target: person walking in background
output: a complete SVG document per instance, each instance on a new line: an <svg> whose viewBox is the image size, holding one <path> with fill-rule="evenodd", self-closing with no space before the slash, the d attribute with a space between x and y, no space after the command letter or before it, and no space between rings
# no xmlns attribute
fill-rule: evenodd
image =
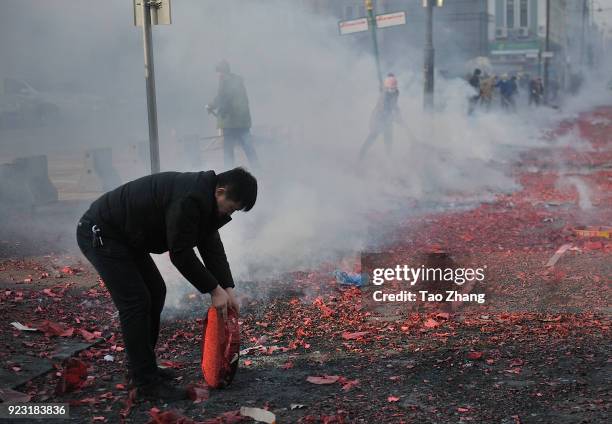
<svg viewBox="0 0 612 424"><path fill-rule="evenodd" d="M541 77L537 77L530 80L529 86L529 105L536 104L534 105L539 106L541 102L544 93L544 89Z"/></svg>
<svg viewBox="0 0 612 424"><path fill-rule="evenodd" d="M380 135L382 132L387 153L391 154L393 139L393 120L397 121L398 123L402 123L399 113L398 101L399 93L397 80L393 73L389 73L383 82L383 88L373 112L370 121L370 130L368 135L360 150L359 155L360 160L364 160L367 151Z"/></svg>
<svg viewBox="0 0 612 424"><path fill-rule="evenodd" d="M255 168L259 167L257 154L253 146L250 133L251 123L251 118L248 98L246 89L242 78L231 71L228 61L223 60L217 64L215 69L218 74L219 81L218 92L213 101L206 106L208 112L216 116L217 120L217 128L222 132L224 151L224 162L226 169L234 166L234 148L238 146L242 147L251 165Z"/></svg>
<svg viewBox="0 0 612 424"><path fill-rule="evenodd" d="M505 109L515 110L515 102L514 97L518 90L518 88L515 75L508 79L508 74L504 74L500 80L496 84L500 91L501 106Z"/></svg>
<svg viewBox="0 0 612 424"><path fill-rule="evenodd" d="M476 68L473 73L473 74L468 81L469 85L475 89L475 95L471 96L469 102L469 107L468 114L472 114L474 111L481 97L480 87L481 77L481 73L482 73L480 69Z"/></svg>
<svg viewBox="0 0 612 424"><path fill-rule="evenodd" d="M480 103L484 106L487 111L489 111L491 106L492 101L495 87L497 79L495 75L490 76L485 76L485 78L481 80L480 89Z"/></svg>

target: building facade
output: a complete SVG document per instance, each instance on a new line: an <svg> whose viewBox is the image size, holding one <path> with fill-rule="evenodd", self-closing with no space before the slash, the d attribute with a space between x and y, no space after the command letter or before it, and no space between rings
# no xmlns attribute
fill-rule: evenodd
<svg viewBox="0 0 612 424"><path fill-rule="evenodd" d="M592 15L591 2L587 0L491 0L490 9L495 18L495 38L490 45L491 60L496 70L523 72L542 75L543 70L544 56L549 56L549 76L562 85L568 85L570 80L578 73L581 67L593 65L601 48L598 48L600 37L594 37L598 30L589 17ZM547 24L548 26L548 55L543 54L546 50ZM549 16L547 16L547 5L549 9Z"/></svg>
<svg viewBox="0 0 612 424"><path fill-rule="evenodd" d="M473 58L488 55L490 42L494 39L494 16L489 12L489 0L445 0L442 7L434 7L434 38L436 62L436 69L457 75L465 73L465 63ZM425 38L426 11L421 0L373 0L375 15L402 11L406 12L406 24L378 30L377 34L383 69L393 69L399 65L408 62L416 67L422 67L422 50ZM339 21L361 18L366 16L365 2L361 0L302 0L309 10L316 13L333 15ZM371 51L371 39L368 33L346 35L365 51Z"/></svg>

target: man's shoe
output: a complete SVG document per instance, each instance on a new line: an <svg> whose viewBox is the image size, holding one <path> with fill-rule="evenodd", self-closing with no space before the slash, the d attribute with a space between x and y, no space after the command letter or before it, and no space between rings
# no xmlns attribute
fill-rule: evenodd
<svg viewBox="0 0 612 424"><path fill-rule="evenodd" d="M155 381L142 385L136 385L136 394L137 398L145 400L171 402L187 399L188 397L187 390L182 387L173 385L160 377Z"/></svg>
<svg viewBox="0 0 612 424"><path fill-rule="evenodd" d="M166 380L172 380L177 379L178 375L174 369L170 368L165 368L157 367L157 372L159 376Z"/></svg>

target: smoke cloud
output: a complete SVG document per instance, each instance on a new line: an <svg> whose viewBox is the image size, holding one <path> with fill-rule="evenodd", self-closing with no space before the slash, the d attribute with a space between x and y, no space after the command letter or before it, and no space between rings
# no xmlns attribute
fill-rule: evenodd
<svg viewBox="0 0 612 424"><path fill-rule="evenodd" d="M411 54L397 59L391 52L382 52L399 81L400 107L407 128L395 127L393 155L386 157L382 140L377 141L364 162L358 162L358 151L368 132L368 120L379 94L373 57L348 36L339 37L335 17L312 14L299 2L275 1L239 1L207 2L184 0L173 2L173 25L154 27L154 54L163 170L195 170L180 140L185 135L215 136L215 121L205 113L204 107L215 95L217 83L213 66L221 59L229 60L233 71L244 78L250 98L254 137L276 131L273 141L257 144L262 167L253 171L259 180L260 194L254 210L246 214L237 213L233 222L221 231L235 279L253 281L272 278L290 270L307 269L326 261L333 261L382 241L376 238L386 230L370 219L375 212L409 216L408 198L443 203L458 193L476 193L475 201L519 188L505 168L521 150L544 145L542 131L582 110L610 99L600 88L602 76L593 75L580 95L569 100L561 110L526 108L526 98L520 98L516 115L499 110L467 116L467 100L473 92L464 79L436 77L436 113L425 113L422 108L422 40L412 40ZM118 151L148 139L144 87L141 31L132 25L132 2L120 1L95 2L7 0L0 18L0 49L5 57L0 63L0 75L20 76L42 91L69 93L71 110L63 115L62 123L45 130L0 131L2 160L35 152L58 155L73 154L93 146L110 146ZM176 304L188 287L163 254L156 259L170 283L169 302ZM219 150L206 149L202 169L224 170ZM147 172L146 162L119 170L125 180ZM239 153L238 160L249 166Z"/></svg>

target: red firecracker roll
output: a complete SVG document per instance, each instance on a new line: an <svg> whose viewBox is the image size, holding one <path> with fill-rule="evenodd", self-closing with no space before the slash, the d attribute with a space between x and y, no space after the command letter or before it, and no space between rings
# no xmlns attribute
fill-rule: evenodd
<svg viewBox="0 0 612 424"><path fill-rule="evenodd" d="M212 388L223 388L230 384L233 379L237 369L240 347L239 325L236 313L232 310L228 308L228 317L225 323L215 307L210 307L204 322L202 345L202 354L201 367L206 383Z"/></svg>

